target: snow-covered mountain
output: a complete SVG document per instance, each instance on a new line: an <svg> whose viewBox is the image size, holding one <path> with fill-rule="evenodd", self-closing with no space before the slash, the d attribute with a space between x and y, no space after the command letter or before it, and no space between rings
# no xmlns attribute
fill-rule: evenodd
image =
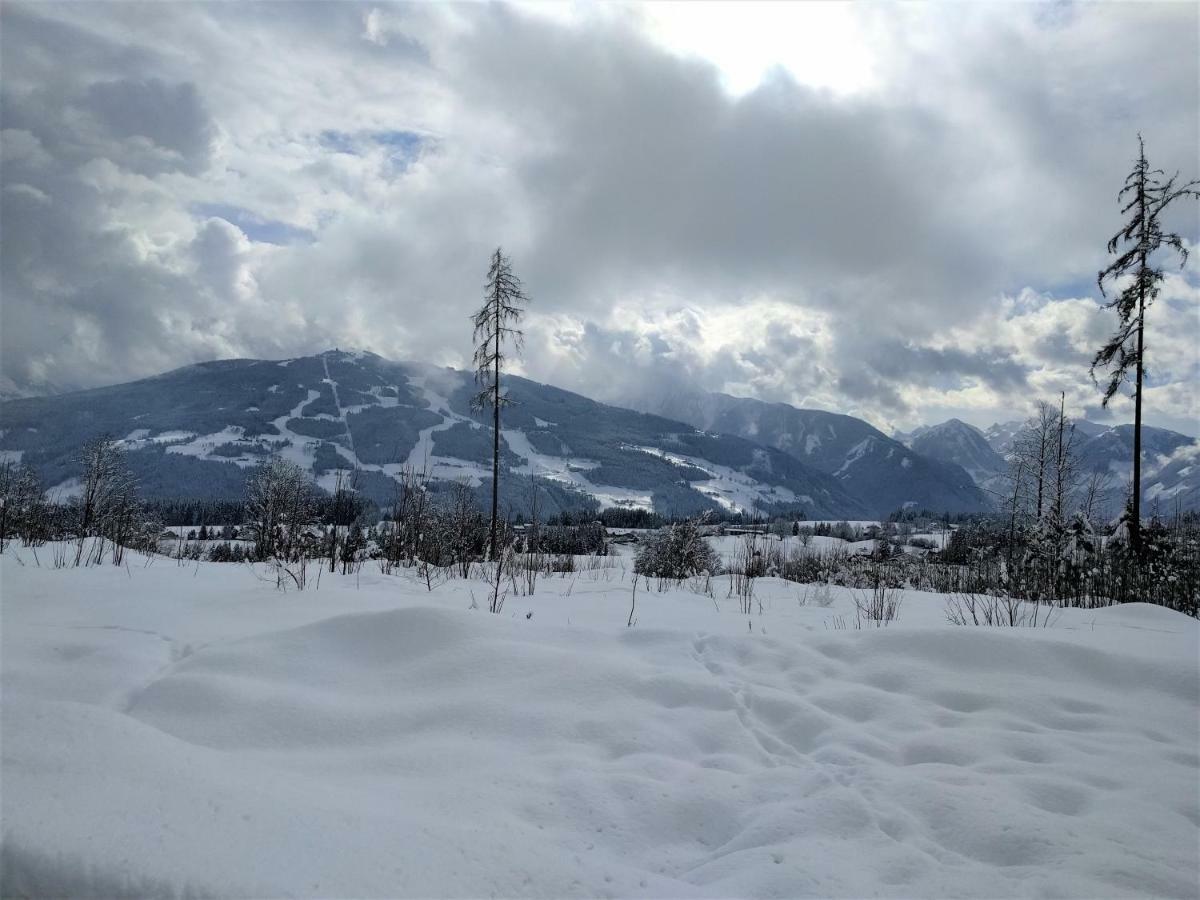
<svg viewBox="0 0 1200 900"><path fill-rule="evenodd" d="M1008 454L1017 435L1022 429L1025 423L1021 420L1011 420L1003 423L994 423L982 432L988 443L994 451L1003 457Z"/></svg>
<svg viewBox="0 0 1200 900"><path fill-rule="evenodd" d="M1157 457L1153 466L1144 477L1145 488L1143 496L1148 512L1168 516L1176 510L1200 510L1200 441L1178 447L1170 455Z"/></svg>
<svg viewBox="0 0 1200 900"><path fill-rule="evenodd" d="M1193 438L1167 429L1143 426L1142 433L1143 462L1142 493L1144 511L1148 515L1157 511L1163 515L1172 513L1177 507L1182 510L1200 509L1200 443ZM1111 476L1113 486L1110 512L1116 512L1123 501L1122 494L1130 478L1133 456L1133 425L1121 425L1106 429L1083 442L1078 450L1081 466L1085 472L1102 472Z"/></svg>
<svg viewBox="0 0 1200 900"><path fill-rule="evenodd" d="M903 507L954 512L971 512L989 509L989 501L965 470L955 463L930 458L907 447L858 418L817 410L801 409L784 404L698 391L673 390L630 400L636 408L686 422L699 428L736 435L780 449L810 466L835 477L846 488L864 499L880 517Z"/></svg>
<svg viewBox="0 0 1200 900"><path fill-rule="evenodd" d="M981 432L992 448L1004 458L1011 452L1013 442L1025 425L1024 420L1013 420L1002 423L995 423ZM1114 426L1074 418L1072 422L1078 434L1084 439L1090 439L1098 436L1109 430ZM913 434L914 436L922 429L918 429Z"/></svg>
<svg viewBox="0 0 1200 900"><path fill-rule="evenodd" d="M1109 428L1083 441L1079 447L1079 455L1082 466L1086 471L1105 471L1119 478L1128 478L1133 457L1133 425L1121 425ZM1148 468L1157 468L1160 459L1167 459L1180 449L1194 444L1194 438L1166 429L1142 426L1142 448L1144 456L1144 465Z"/></svg>
<svg viewBox="0 0 1200 900"><path fill-rule="evenodd" d="M1006 468L1005 459L994 450L983 433L978 429L953 417L946 422L918 429L907 443L913 450L931 458L959 465L968 472L977 485L984 486Z"/></svg>
<svg viewBox="0 0 1200 900"><path fill-rule="evenodd" d="M461 479L482 491L491 478L491 431L486 418L469 409L474 386L468 373L416 364L390 362L371 353L330 352L286 361L227 360L195 365L141 381L94 390L0 403L0 450L39 469L45 484L69 493L77 471L74 458L84 441L101 433L119 438L147 496L240 497L248 470L270 454L300 463L324 487L332 486L338 470L357 470L359 489L384 504L391 499L403 468L427 469L440 487ZM707 433L676 421L597 403L575 394L513 376L506 384L516 404L506 411L502 432L503 504L515 512L528 506L532 476L537 476L543 512L625 506L681 515L707 509L803 512L809 518L863 518L875 508L837 479L782 452L736 436Z"/></svg>
<svg viewBox="0 0 1200 900"><path fill-rule="evenodd" d="M1200 509L1200 442L1189 436L1166 429L1143 426L1143 501L1147 512L1171 513L1177 508L1184 510ZM1017 421L994 424L983 432L953 419L939 425L923 427L912 432L911 443L913 449L932 457L951 460L962 465L984 490L996 490L1004 469L1004 460L1024 425ZM1102 472L1112 477L1105 512L1115 514L1123 502L1123 491L1131 476L1133 453L1133 425L1110 426L1078 419L1074 424L1077 434L1075 447L1082 473Z"/></svg>

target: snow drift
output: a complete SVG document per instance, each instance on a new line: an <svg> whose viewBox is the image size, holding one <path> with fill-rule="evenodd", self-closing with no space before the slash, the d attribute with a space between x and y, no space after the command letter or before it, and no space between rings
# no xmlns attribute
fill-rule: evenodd
<svg viewBox="0 0 1200 900"><path fill-rule="evenodd" d="M618 569L544 581L534 597L511 598L502 617L467 608L481 585L453 581L430 594L414 582L374 575L323 580L319 590L281 596L244 568L217 565L54 571L16 564L9 550L2 561L4 893L347 896L1196 896L1200 889L1199 628L1180 614L1140 605L1097 611L1066 610L1050 630L955 628L945 624L940 596L911 593L898 624L878 631L837 630L851 593L835 589L832 608L801 607L796 585L760 580L765 612L748 623L735 604L684 590L638 592L638 625L626 629L631 576Z"/></svg>

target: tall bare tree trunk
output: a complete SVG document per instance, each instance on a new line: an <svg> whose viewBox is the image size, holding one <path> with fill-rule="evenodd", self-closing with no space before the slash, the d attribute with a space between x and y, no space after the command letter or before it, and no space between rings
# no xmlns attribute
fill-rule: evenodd
<svg viewBox="0 0 1200 900"><path fill-rule="evenodd" d="M497 305L496 340L496 349L494 369L494 391L493 414L494 422L493 473L491 516L489 544L489 555L492 560L497 558L498 487L499 479L500 427L500 332L499 306Z"/></svg>
<svg viewBox="0 0 1200 900"><path fill-rule="evenodd" d="M1140 181L1137 196L1141 217L1140 236L1140 260L1137 337L1133 471L1132 519L1130 525L1130 544L1136 558L1140 558L1141 552L1141 449L1142 415L1145 291L1145 280L1143 276L1148 267L1147 200L1144 174Z"/></svg>
<svg viewBox="0 0 1200 900"><path fill-rule="evenodd" d="M500 466L500 407L513 402L501 391L502 343L507 338L520 350L523 342L522 332L516 327L525 312L521 304L529 301L523 292L520 279L512 273L510 263L498 247L493 255L489 270L484 304L472 318L476 345L474 359L476 367L475 380L480 389L472 400L472 411L481 411L490 403L493 409L493 474L491 516L487 553L491 559L498 559L499 474Z"/></svg>
<svg viewBox="0 0 1200 900"><path fill-rule="evenodd" d="M1141 455L1143 378L1144 294L1139 301L1139 314L1137 330L1137 349L1133 462L1132 520L1130 524L1130 543L1135 556L1140 556L1141 548Z"/></svg>

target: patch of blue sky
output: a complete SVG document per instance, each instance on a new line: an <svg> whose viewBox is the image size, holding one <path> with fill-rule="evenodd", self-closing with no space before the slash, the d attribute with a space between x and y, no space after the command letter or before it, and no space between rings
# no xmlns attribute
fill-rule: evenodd
<svg viewBox="0 0 1200 900"><path fill-rule="evenodd" d="M320 133L318 139L321 146L333 152L358 156L363 154L372 145L381 146L387 150L390 164L401 169L406 168L418 155L425 140L423 136L412 131L397 130L349 132L333 130L325 130Z"/></svg>
<svg viewBox="0 0 1200 900"><path fill-rule="evenodd" d="M1099 290L1094 278L1086 279L1071 279L1054 283L1046 292L1055 299L1099 298Z"/></svg>
<svg viewBox="0 0 1200 900"><path fill-rule="evenodd" d="M281 221L267 219L247 209L223 203L200 203L191 205L191 212L199 216L221 218L237 226L251 241L281 245L311 241L315 238L311 231Z"/></svg>

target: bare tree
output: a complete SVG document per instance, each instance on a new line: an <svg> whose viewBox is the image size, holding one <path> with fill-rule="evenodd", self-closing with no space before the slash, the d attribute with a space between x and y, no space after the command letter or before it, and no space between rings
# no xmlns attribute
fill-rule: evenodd
<svg viewBox="0 0 1200 900"><path fill-rule="evenodd" d="M14 504L12 511L14 523L26 546L40 545L50 538L51 526L51 511L38 473L31 466L22 466L16 480L13 495Z"/></svg>
<svg viewBox="0 0 1200 900"><path fill-rule="evenodd" d="M1016 544L1018 521L1022 511L1022 502L1026 461L1018 456L1014 456L1011 462L1009 475L1012 485L1011 493L1007 496L1006 501L1008 505L1009 529L1007 553L1008 571L1012 571L1013 555Z"/></svg>
<svg viewBox="0 0 1200 900"><path fill-rule="evenodd" d="M0 461L0 550L6 542L18 535L27 546L43 543L46 538L46 503L39 476L34 469L26 465L20 465L10 460Z"/></svg>
<svg viewBox="0 0 1200 900"><path fill-rule="evenodd" d="M1082 488L1080 504L1080 511L1089 524L1094 524L1099 511L1107 506L1112 492L1112 477L1106 472L1099 469L1088 474Z"/></svg>
<svg viewBox="0 0 1200 900"><path fill-rule="evenodd" d="M1015 441L1009 461L1008 488L1003 499L1003 508L1008 527L1007 555L1008 571L1012 570L1020 535L1027 534L1025 549L1047 560L1059 559L1067 539L1067 531L1075 506L1079 502L1081 477L1075 425L1065 413L1065 394L1057 407L1045 401L1038 401L1034 415L1028 419Z"/></svg>
<svg viewBox="0 0 1200 900"><path fill-rule="evenodd" d="M314 517L312 488L304 471L294 463L273 456L261 465L247 483L246 509L248 518L247 528L255 543L255 556L260 559L293 560L301 548L304 532L312 523Z"/></svg>
<svg viewBox="0 0 1200 900"><path fill-rule="evenodd" d="M1040 520L1045 512L1048 487L1051 481L1056 453L1055 443L1059 429L1058 411L1046 401L1038 401L1034 415L1027 420L1014 442L1013 453L1014 459L1028 476L1029 499L1032 504L1031 514Z"/></svg>
<svg viewBox="0 0 1200 900"><path fill-rule="evenodd" d="M0 549L2 549L6 541L17 527L17 487L19 479L19 465L7 459L0 462Z"/></svg>
<svg viewBox="0 0 1200 900"><path fill-rule="evenodd" d="M338 469L335 475L335 484L330 508L331 532L329 543L329 570L331 574L335 572L340 557L339 544L343 542L341 529L346 528L345 540L349 540L351 527L361 508L357 495L358 470L349 471L344 469ZM342 559L343 569L347 568L347 560Z"/></svg>
<svg viewBox="0 0 1200 900"><path fill-rule="evenodd" d="M105 538L111 538L118 548L131 532L137 508L136 481L126 465L122 448L110 436L101 436L86 442L78 458L82 471L80 477L80 493L77 506L77 539L75 566L85 563L84 548L88 538L94 538L86 562L90 564L99 562L103 554ZM120 564L120 551L115 551L114 562Z"/></svg>
<svg viewBox="0 0 1200 900"><path fill-rule="evenodd" d="M475 494L465 478L455 482L451 491L450 505L444 514L447 519L444 538L448 542L451 553L451 564L457 567L460 577L466 578L470 577L471 564L478 559L481 539L482 515L477 506ZM493 531L492 539L496 538ZM492 559L498 558L493 554Z"/></svg>
<svg viewBox="0 0 1200 900"><path fill-rule="evenodd" d="M525 532L525 579L526 595L535 594L537 577L546 564L546 556L542 547L541 523L540 519L541 507L539 490L536 478L531 472L529 484L530 519Z"/></svg>
<svg viewBox="0 0 1200 900"><path fill-rule="evenodd" d="M1127 377L1131 366L1135 372L1134 403L1135 410L1130 544L1135 554L1140 554L1141 452L1141 431L1144 367L1144 327L1146 310L1157 297L1164 275L1162 269L1154 266L1152 256L1165 247L1176 251L1181 258L1181 266L1186 263L1188 251L1180 235L1163 231L1160 218L1171 203L1181 198L1200 198L1200 181L1193 180L1177 186L1178 173L1168 178L1158 169L1151 169L1146 157L1143 138L1138 133L1139 155L1118 196L1119 203L1129 199L1120 212L1131 216L1125 225L1108 243L1108 252L1118 257L1097 275L1097 282L1103 296L1106 281L1125 281L1119 293L1106 304L1106 308L1115 309L1118 315L1118 328L1093 359L1091 370L1094 379L1097 368L1111 369L1103 400L1105 408Z"/></svg>
<svg viewBox="0 0 1200 900"><path fill-rule="evenodd" d="M1057 416L1057 430L1054 446L1055 453L1049 513L1056 529L1061 532L1066 526L1070 513L1067 505L1075 495L1080 481L1079 463L1076 448L1077 433L1074 423L1069 420L1065 413L1065 392L1060 395L1060 406Z"/></svg>
<svg viewBox="0 0 1200 900"><path fill-rule="evenodd" d="M798 528L797 536L802 547L806 549L810 546L815 533L813 527L809 526Z"/></svg>
<svg viewBox="0 0 1200 900"><path fill-rule="evenodd" d="M394 531L388 544L389 549L387 555L390 562L397 564L403 561L410 566L418 561L422 541L426 539L431 526L430 507L427 488L429 477L427 468L419 470L406 463L401 469L393 509Z"/></svg>
<svg viewBox="0 0 1200 900"><path fill-rule="evenodd" d="M489 406L493 409L493 469L489 548L489 555L495 559L497 548L501 408L513 402L501 388L501 376L505 359L504 344L509 341L519 351L523 345L523 333L516 327L524 314L524 304L528 303L521 280L512 272L511 263L498 246L492 257L488 272L484 304L473 317L474 328L476 379L479 390L472 402L473 409L480 411Z"/></svg>

